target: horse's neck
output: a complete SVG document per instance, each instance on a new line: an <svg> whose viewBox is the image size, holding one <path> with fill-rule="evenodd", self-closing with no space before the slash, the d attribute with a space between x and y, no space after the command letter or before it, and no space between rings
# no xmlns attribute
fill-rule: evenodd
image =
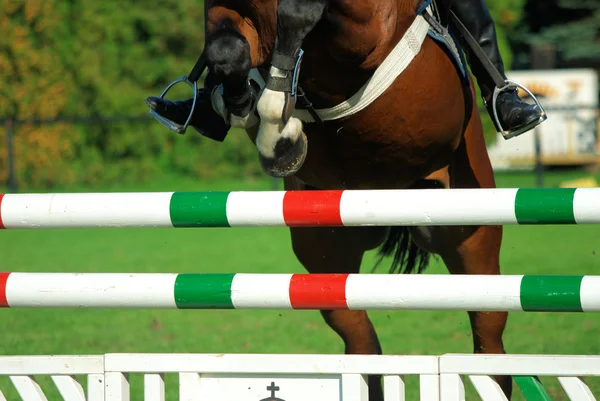
<svg viewBox="0 0 600 401"><path fill-rule="evenodd" d="M315 94L317 103L329 104L337 102L354 94L363 84L383 61L411 24L415 16L418 0L332 0L322 22L312 33L306 47L307 71L314 85L306 84L308 92L319 91L322 95Z"/></svg>

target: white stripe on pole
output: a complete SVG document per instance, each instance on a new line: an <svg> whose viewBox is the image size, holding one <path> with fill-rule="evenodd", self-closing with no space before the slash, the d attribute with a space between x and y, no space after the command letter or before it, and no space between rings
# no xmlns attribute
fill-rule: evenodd
<svg viewBox="0 0 600 401"><path fill-rule="evenodd" d="M486 224L501 224L508 223L513 224L517 222L515 215L515 201L517 189L429 189L423 190L415 189L399 191L361 191L355 190L343 192L341 200L340 213L344 225L381 225L385 224L406 226L427 225L458 225L467 223Z"/></svg>
<svg viewBox="0 0 600 401"><path fill-rule="evenodd" d="M600 312L600 276L584 276L581 283L580 290L580 299L582 310L585 312Z"/></svg>
<svg viewBox="0 0 600 401"><path fill-rule="evenodd" d="M6 294L9 307L36 308L42 307L57 308L169 308L176 308L174 296L174 285L177 274L139 274L117 273L11 273L6 284Z"/></svg>
<svg viewBox="0 0 600 401"><path fill-rule="evenodd" d="M233 277L231 292L232 303L236 309L245 309L249 308L256 309L291 309L291 304L289 292L292 274L276 274L272 275L254 274L237 274Z"/></svg>
<svg viewBox="0 0 600 401"><path fill-rule="evenodd" d="M43 228L112 227L172 227L169 208L172 192L157 193L79 193L57 194L6 194L1 204L3 225L8 229L15 228Z"/></svg>
<svg viewBox="0 0 600 401"><path fill-rule="evenodd" d="M520 285L523 275L505 276L495 275L489 276L467 275L350 275L346 284L346 291L347 303L350 309L395 309L418 310L455 310L478 311L499 310L522 311L520 300Z"/></svg>
<svg viewBox="0 0 600 401"><path fill-rule="evenodd" d="M597 223L600 219L600 191L596 188L577 188L574 194L573 207L575 220L577 224L590 223Z"/></svg>
<svg viewBox="0 0 600 401"><path fill-rule="evenodd" d="M286 192L280 191L264 191L260 192L240 191L229 193L227 200L226 213L229 224L233 227L238 226L285 226L283 211L283 199Z"/></svg>

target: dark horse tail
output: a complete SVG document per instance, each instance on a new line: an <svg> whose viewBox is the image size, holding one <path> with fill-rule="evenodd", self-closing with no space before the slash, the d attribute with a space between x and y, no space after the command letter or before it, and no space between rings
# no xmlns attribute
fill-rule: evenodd
<svg viewBox="0 0 600 401"><path fill-rule="evenodd" d="M373 269L374 271L385 258L393 255L392 264L388 273L398 273L409 274L415 272L420 273L428 266L430 259L430 253L420 248L413 242L410 234L409 227L403 226L394 226L390 228L388 235L378 252L379 258Z"/></svg>

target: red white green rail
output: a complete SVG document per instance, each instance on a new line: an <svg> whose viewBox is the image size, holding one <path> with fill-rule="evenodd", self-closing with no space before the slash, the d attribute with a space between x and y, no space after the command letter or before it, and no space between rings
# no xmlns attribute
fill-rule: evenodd
<svg viewBox="0 0 600 401"><path fill-rule="evenodd" d="M541 311L600 312L600 276L464 275L320 274L175 274L151 273L139 274L117 273L17 273L0 273L0 307L23 308L157 308L190 309L343 309L499 311Z"/></svg>
<svg viewBox="0 0 600 401"><path fill-rule="evenodd" d="M0 195L0 228L15 229L128 227L227 227L260 226L399 226L529 224L600 224L600 188L585 188L577 189L555 188L534 189L502 188L495 189L362 190L330 191L268 191L115 193L11 194Z"/></svg>

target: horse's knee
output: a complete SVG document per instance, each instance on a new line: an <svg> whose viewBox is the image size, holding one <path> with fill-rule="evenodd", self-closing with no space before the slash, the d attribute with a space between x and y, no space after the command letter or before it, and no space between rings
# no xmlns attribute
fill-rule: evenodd
<svg viewBox="0 0 600 401"><path fill-rule="evenodd" d="M506 327L508 316L508 312L469 312L470 321L473 331L474 352L479 353L504 353L503 334Z"/></svg>
<svg viewBox="0 0 600 401"><path fill-rule="evenodd" d="M230 26L215 31L207 37L206 50L207 63L211 69L222 81L241 76L245 79L251 69L250 46L246 38L234 27Z"/></svg>
<svg viewBox="0 0 600 401"><path fill-rule="evenodd" d="M211 72L216 76L223 86L222 99L226 110L236 116L245 117L249 114L254 103L254 97L248 79L251 67L250 46L245 37L233 26L228 25L211 33L207 39L206 52L207 63Z"/></svg>

